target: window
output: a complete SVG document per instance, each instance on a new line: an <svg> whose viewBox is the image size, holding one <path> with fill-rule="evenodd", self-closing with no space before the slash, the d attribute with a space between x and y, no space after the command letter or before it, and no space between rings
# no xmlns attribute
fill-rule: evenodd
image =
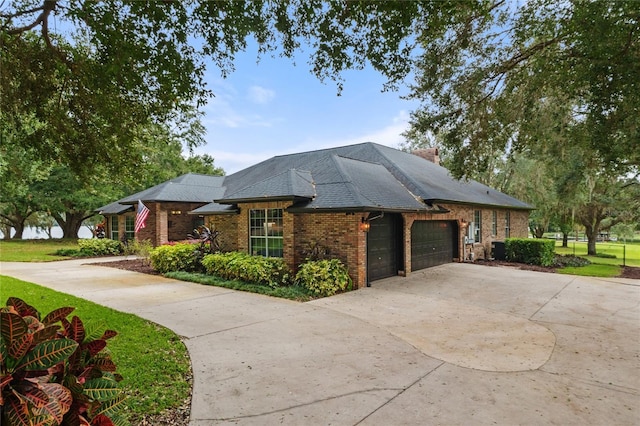
<svg viewBox="0 0 640 426"><path fill-rule="evenodd" d="M110 231L111 233L110 238L113 240L119 241L119 225L118 221L119 217L116 215L112 216L111 217L111 224Z"/></svg>
<svg viewBox="0 0 640 426"><path fill-rule="evenodd" d="M134 216L125 216L125 238L128 242L128 240L133 240L135 237L135 220Z"/></svg>
<svg viewBox="0 0 640 426"><path fill-rule="evenodd" d="M481 210L475 210L474 213L474 239L476 243L480 243L482 241L481 236L482 238L482 219Z"/></svg>
<svg viewBox="0 0 640 426"><path fill-rule="evenodd" d="M251 255L258 255L268 257L283 257L283 209L252 209L249 216L250 248Z"/></svg>
<svg viewBox="0 0 640 426"><path fill-rule="evenodd" d="M510 211L506 211L505 216L505 238L509 238L510 236Z"/></svg>
<svg viewBox="0 0 640 426"><path fill-rule="evenodd" d="M497 236L498 220L498 212L495 210L493 210L492 215L492 236Z"/></svg>

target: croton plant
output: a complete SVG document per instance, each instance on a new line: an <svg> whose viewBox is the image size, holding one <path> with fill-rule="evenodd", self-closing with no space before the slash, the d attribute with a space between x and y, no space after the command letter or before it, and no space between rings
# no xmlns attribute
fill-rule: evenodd
<svg viewBox="0 0 640 426"><path fill-rule="evenodd" d="M0 310L0 417L3 425L71 425L75 426L90 425L106 426L127 424L118 414L124 398L119 383L123 378L116 373L116 366L105 349L108 340L116 335L116 331L89 332L77 316L67 319L75 308L63 307L55 310L42 318L37 310L19 298L11 297Z"/></svg>

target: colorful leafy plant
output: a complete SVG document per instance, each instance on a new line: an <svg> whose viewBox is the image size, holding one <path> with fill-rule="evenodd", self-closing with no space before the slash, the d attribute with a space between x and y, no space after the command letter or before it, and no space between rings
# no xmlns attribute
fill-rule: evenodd
<svg viewBox="0 0 640 426"><path fill-rule="evenodd" d="M309 290L315 295L324 297L333 295L339 292L343 292L351 289L353 285L347 269L339 259L327 259L323 260L311 261L306 262L300 266L295 278L297 284Z"/></svg>
<svg viewBox="0 0 640 426"><path fill-rule="evenodd" d="M87 330L80 319L75 315L70 322L67 318L75 308L65 307L54 310L42 319L36 309L20 299L11 297L0 311L0 418L5 425L83 425L102 426L127 424L117 413L125 397L117 384L122 379L116 372L116 367L106 350L107 340L115 336L117 332L108 330L103 333Z"/></svg>

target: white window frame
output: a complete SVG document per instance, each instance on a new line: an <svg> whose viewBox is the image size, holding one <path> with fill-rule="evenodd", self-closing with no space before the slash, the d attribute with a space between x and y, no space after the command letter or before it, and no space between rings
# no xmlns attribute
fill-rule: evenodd
<svg viewBox="0 0 640 426"><path fill-rule="evenodd" d="M483 242L482 241L482 211L480 210L474 210L474 232L473 236L474 242L479 243Z"/></svg>
<svg viewBox="0 0 640 426"><path fill-rule="evenodd" d="M112 215L110 219L110 238L113 240L119 241L119 216L115 215Z"/></svg>
<svg viewBox="0 0 640 426"><path fill-rule="evenodd" d="M272 208L264 209L249 209L249 252L253 255L260 255L266 257L283 257L284 253L283 220L284 209ZM258 212L262 213L262 217L258 217Z"/></svg>

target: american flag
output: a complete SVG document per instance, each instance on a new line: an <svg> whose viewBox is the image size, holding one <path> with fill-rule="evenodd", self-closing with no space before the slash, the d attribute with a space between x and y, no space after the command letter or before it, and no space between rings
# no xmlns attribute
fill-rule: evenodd
<svg viewBox="0 0 640 426"><path fill-rule="evenodd" d="M146 220L150 212L150 211L139 199L137 212L134 229L135 233L138 233L140 229L145 228Z"/></svg>

